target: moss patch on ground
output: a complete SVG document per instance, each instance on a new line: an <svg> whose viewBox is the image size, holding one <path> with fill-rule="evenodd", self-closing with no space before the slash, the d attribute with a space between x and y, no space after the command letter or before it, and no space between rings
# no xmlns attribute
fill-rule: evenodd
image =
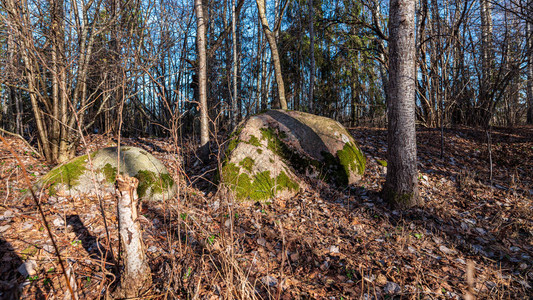
<svg viewBox="0 0 533 300"><path fill-rule="evenodd" d="M386 160L376 159L377 163L382 166L385 167L389 166L388 165L387 161Z"/></svg>
<svg viewBox="0 0 533 300"><path fill-rule="evenodd" d="M137 189L137 193L140 198L144 197L149 188L150 189L151 194L160 194L165 190L173 187L174 181L170 175L165 173L158 176L153 172L145 170L140 170L134 177L139 180L139 184Z"/></svg>

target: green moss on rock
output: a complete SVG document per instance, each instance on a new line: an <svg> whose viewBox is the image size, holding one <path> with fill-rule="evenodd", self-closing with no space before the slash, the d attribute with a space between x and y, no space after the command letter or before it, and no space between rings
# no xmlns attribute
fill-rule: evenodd
<svg viewBox="0 0 533 300"><path fill-rule="evenodd" d="M252 168L254 164L255 163L253 159L249 157L245 157L239 164L240 165L246 170L249 172L252 172Z"/></svg>
<svg viewBox="0 0 533 300"><path fill-rule="evenodd" d="M281 130L278 135L275 130L270 128L261 128L262 137L267 143L268 148L287 162L296 170L301 173L305 173L306 169L311 167L322 171L321 178L327 181L334 182L341 185L347 185L352 171L360 175L364 173L366 163L366 159L361 151L351 142L345 144L342 150L337 151L337 157L328 152L322 152L323 161L321 161L302 155L288 146L282 139L287 135Z"/></svg>
<svg viewBox="0 0 533 300"><path fill-rule="evenodd" d="M226 149L226 156L228 156L237 146L241 141L240 142L239 136L243 129L243 126L240 126L233 131L228 138L229 140L228 145Z"/></svg>
<svg viewBox="0 0 533 300"><path fill-rule="evenodd" d="M252 135L247 143L254 146L259 147L261 147L261 144L258 138L253 135Z"/></svg>
<svg viewBox="0 0 533 300"><path fill-rule="evenodd" d="M229 141L228 146L226 151L226 155L228 155L236 148L239 143L240 142L238 138L234 138Z"/></svg>
<svg viewBox="0 0 533 300"><path fill-rule="evenodd" d="M158 176L153 172L145 170L140 170L135 177L139 180L139 184L137 189L137 193L140 198L144 197L149 189L150 189L151 194L156 194L161 193L165 190L174 186L174 181L170 175L165 173Z"/></svg>
<svg viewBox="0 0 533 300"><path fill-rule="evenodd" d="M282 171L278 176L274 178L269 171L260 172L252 176L245 172L241 172L241 169L233 163L228 163L222 167L222 175L224 180L235 193L237 200L244 200L249 199L257 201L263 201L274 197L277 191L285 190L298 191L299 189L299 185L288 177L286 173Z"/></svg>
<svg viewBox="0 0 533 300"><path fill-rule="evenodd" d="M355 172L361 176L364 172L366 164L366 158L362 153L355 145L350 142L344 144L344 146L342 150L337 151L337 156L341 164L344 168L347 174L350 174L351 171Z"/></svg>
<svg viewBox="0 0 533 300"><path fill-rule="evenodd" d="M299 189L299 184L289 178L286 173L282 171L277 177L276 180L276 182L279 187L286 188L292 191L298 191Z"/></svg>
<svg viewBox="0 0 533 300"><path fill-rule="evenodd" d="M267 148L290 164L291 166L299 172L305 172L305 169L311 165L319 168L320 163L316 160L306 157L298 153L289 147L282 139L286 138L286 135L282 130L278 135L275 130L269 127L270 128L261 128L262 138L267 141Z"/></svg>
<svg viewBox="0 0 533 300"><path fill-rule="evenodd" d="M58 184L65 184L70 188L77 184L79 177L87 170L86 166L88 157L87 155L83 155L55 168L48 173L41 181L49 186L50 192L55 194L56 186Z"/></svg>
<svg viewBox="0 0 533 300"><path fill-rule="evenodd" d="M339 158L335 156L328 152L323 152L320 154L324 157L322 164L324 172L322 178L327 181L336 183L338 185L344 186L348 184L349 180L349 173L347 173L345 169L340 162Z"/></svg>
<svg viewBox="0 0 533 300"><path fill-rule="evenodd" d="M117 169L110 164L108 162L102 169L102 171L108 183L113 183L116 181Z"/></svg>

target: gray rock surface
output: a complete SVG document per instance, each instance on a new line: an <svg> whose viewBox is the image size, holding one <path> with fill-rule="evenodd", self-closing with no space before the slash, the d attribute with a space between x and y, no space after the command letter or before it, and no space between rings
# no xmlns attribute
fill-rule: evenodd
<svg viewBox="0 0 533 300"><path fill-rule="evenodd" d="M120 150L120 159L117 147L110 147L101 149L90 154L77 157L70 161L55 168L41 178L36 185L40 188L46 188L51 195L63 196L67 195L71 196L94 195L98 191L102 195L114 193L117 170L130 176L139 179L138 196L144 200L159 201L173 197L176 192L176 184L164 165L147 151L136 147L122 146ZM120 167L116 168L119 162Z"/></svg>

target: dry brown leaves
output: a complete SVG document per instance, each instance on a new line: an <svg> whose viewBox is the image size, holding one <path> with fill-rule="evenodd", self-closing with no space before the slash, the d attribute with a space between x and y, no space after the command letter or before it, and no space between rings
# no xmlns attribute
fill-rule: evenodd
<svg viewBox="0 0 533 300"><path fill-rule="evenodd" d="M418 132L420 188L427 205L405 212L396 211L381 201L379 191L385 177L385 170L375 159L386 159L386 130L361 128L351 131L367 156L368 168L360 186L341 190L320 182L313 182L314 190L304 192L294 199L274 200L270 203L234 203L228 194L216 190L208 182L213 180L216 161L207 166L197 163L191 151L193 144L185 141L178 147L164 139L123 139L121 143L145 148L166 164L175 179L180 178L180 196L165 203L143 205L141 221L155 286L147 287L146 298L174 298L227 299L239 298L286 299L379 299L396 297L408 299L460 299L469 288L466 278L467 261L474 262L474 280L471 288L478 299L527 299L532 292L533 221L532 206L533 190L533 127L511 129L494 129L492 133L493 187L489 184L488 155L485 132L466 128L445 131L444 156L440 158L440 131L422 130ZM4 147L0 147L1 162L0 169L0 222L2 257L0 289L4 294L13 286L23 285L22 298L61 297L65 289L54 254L34 206L22 197L27 191L16 163ZM115 202L113 197L72 199L43 196L41 201L63 256L73 268L81 298L88 299L103 297L116 281L115 259L120 254L116 229ZM23 143L10 139L35 179L50 169L43 161L25 151ZM116 144L116 140L95 135L87 138L90 151ZM34 272L24 278L16 268L29 261L37 262ZM109 227L106 232L103 214Z"/></svg>

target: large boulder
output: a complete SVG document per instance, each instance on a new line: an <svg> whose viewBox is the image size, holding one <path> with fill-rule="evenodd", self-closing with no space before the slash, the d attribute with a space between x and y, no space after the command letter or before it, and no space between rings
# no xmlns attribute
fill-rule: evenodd
<svg viewBox="0 0 533 300"><path fill-rule="evenodd" d="M302 188L306 187L304 177L319 178L339 186L345 186L356 183L361 179L365 169L366 160L353 138L341 124L331 119L297 111L271 110L251 117L234 131L228 143L226 154L220 173L222 183L230 187L235 193L237 199L265 200L275 197L292 197Z"/></svg>
<svg viewBox="0 0 533 300"><path fill-rule="evenodd" d="M88 155L79 156L53 169L39 180L37 184L40 188L46 188L51 195L94 195L96 190L105 194L115 193L115 182L117 171L118 147L107 147L91 153L89 159ZM166 168L162 163L149 153L142 149L134 147L122 146L120 150L120 173L126 174L139 180L137 192L141 199L157 201L173 197L176 192L176 184Z"/></svg>

